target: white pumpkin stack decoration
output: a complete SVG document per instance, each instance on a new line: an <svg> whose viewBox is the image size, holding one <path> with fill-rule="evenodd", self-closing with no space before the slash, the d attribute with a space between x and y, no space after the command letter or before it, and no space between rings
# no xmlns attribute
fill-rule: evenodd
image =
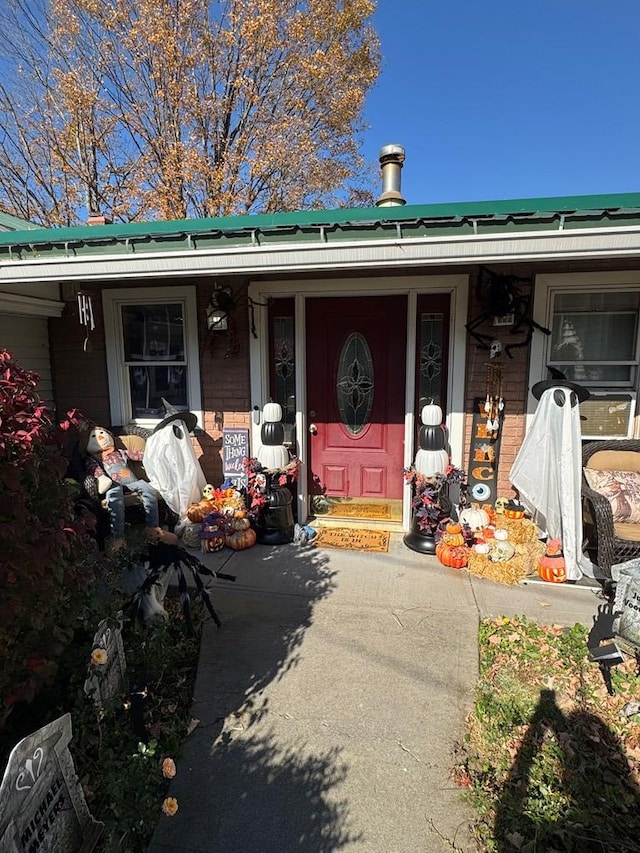
<svg viewBox="0 0 640 853"><path fill-rule="evenodd" d="M257 452L258 461L265 469L281 469L287 466L290 461L288 449L283 445L284 435L284 427L281 422L282 416L282 409L279 403L270 402L264 405L262 415L261 438L261 445Z"/></svg>
<svg viewBox="0 0 640 853"><path fill-rule="evenodd" d="M445 473L449 464L449 455L445 448L446 442L446 433L442 425L443 415L441 407L432 402L423 407L421 414L422 426L419 433L419 449L416 455L414 464L415 470L427 477L432 477L440 473Z"/></svg>

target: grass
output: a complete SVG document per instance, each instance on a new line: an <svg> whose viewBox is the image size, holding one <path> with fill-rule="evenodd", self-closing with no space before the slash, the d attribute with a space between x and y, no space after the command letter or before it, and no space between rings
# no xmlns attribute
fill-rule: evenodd
<svg viewBox="0 0 640 853"><path fill-rule="evenodd" d="M640 851L640 716L627 716L624 710L628 702L640 700L640 683L633 658L612 669L615 695L609 696L598 666L588 658L586 629L577 624L571 630L557 626L539 626L525 618L484 620L480 626L480 676L463 743L458 745L454 777L474 807L478 817L474 828L479 850L485 853L566 853L589 853L593 851L616 853Z"/></svg>

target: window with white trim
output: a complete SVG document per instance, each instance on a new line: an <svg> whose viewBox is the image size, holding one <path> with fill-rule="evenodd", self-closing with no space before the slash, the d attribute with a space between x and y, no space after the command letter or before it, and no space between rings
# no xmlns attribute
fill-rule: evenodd
<svg viewBox="0 0 640 853"><path fill-rule="evenodd" d="M597 291L554 293L552 328L548 365L562 372L566 378L590 388L635 388L638 360L638 317L640 305L640 291L613 291Z"/></svg>
<svg viewBox="0 0 640 853"><path fill-rule="evenodd" d="M551 330L551 335L540 341L540 379L561 375L588 388L591 394L590 399L580 405L582 437L587 439L632 437L637 430L635 426L636 401L640 374L638 368L640 357L640 273L575 273L538 276L536 283L537 319ZM539 313L545 303L546 314Z"/></svg>
<svg viewBox="0 0 640 853"><path fill-rule="evenodd" d="M133 422L152 423L159 421L165 414L165 401L177 409L201 414L199 362L195 287L154 287L110 290L103 291L108 374L112 422L121 424Z"/></svg>

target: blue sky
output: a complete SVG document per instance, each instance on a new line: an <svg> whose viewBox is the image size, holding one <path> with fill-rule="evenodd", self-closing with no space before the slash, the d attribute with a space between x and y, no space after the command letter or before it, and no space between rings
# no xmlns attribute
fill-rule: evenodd
<svg viewBox="0 0 640 853"><path fill-rule="evenodd" d="M383 60L379 81L367 100L366 117L368 125L363 152L368 161L376 162L380 147L394 141L407 149L401 187L408 204L640 191L640 0L439 0L380 0L373 22L381 41Z"/></svg>

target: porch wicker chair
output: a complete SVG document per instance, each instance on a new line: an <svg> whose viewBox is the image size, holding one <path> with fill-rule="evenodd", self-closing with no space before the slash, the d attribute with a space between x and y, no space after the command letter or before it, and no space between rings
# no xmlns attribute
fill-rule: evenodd
<svg viewBox="0 0 640 853"><path fill-rule="evenodd" d="M611 579L611 566L640 556L640 524L613 521L612 506L608 499L591 488L584 474L584 468L590 468L609 471L640 471L640 440L632 439L588 441L582 447L582 462L583 468L582 483L583 521L586 550L592 562L598 566L607 579Z"/></svg>

